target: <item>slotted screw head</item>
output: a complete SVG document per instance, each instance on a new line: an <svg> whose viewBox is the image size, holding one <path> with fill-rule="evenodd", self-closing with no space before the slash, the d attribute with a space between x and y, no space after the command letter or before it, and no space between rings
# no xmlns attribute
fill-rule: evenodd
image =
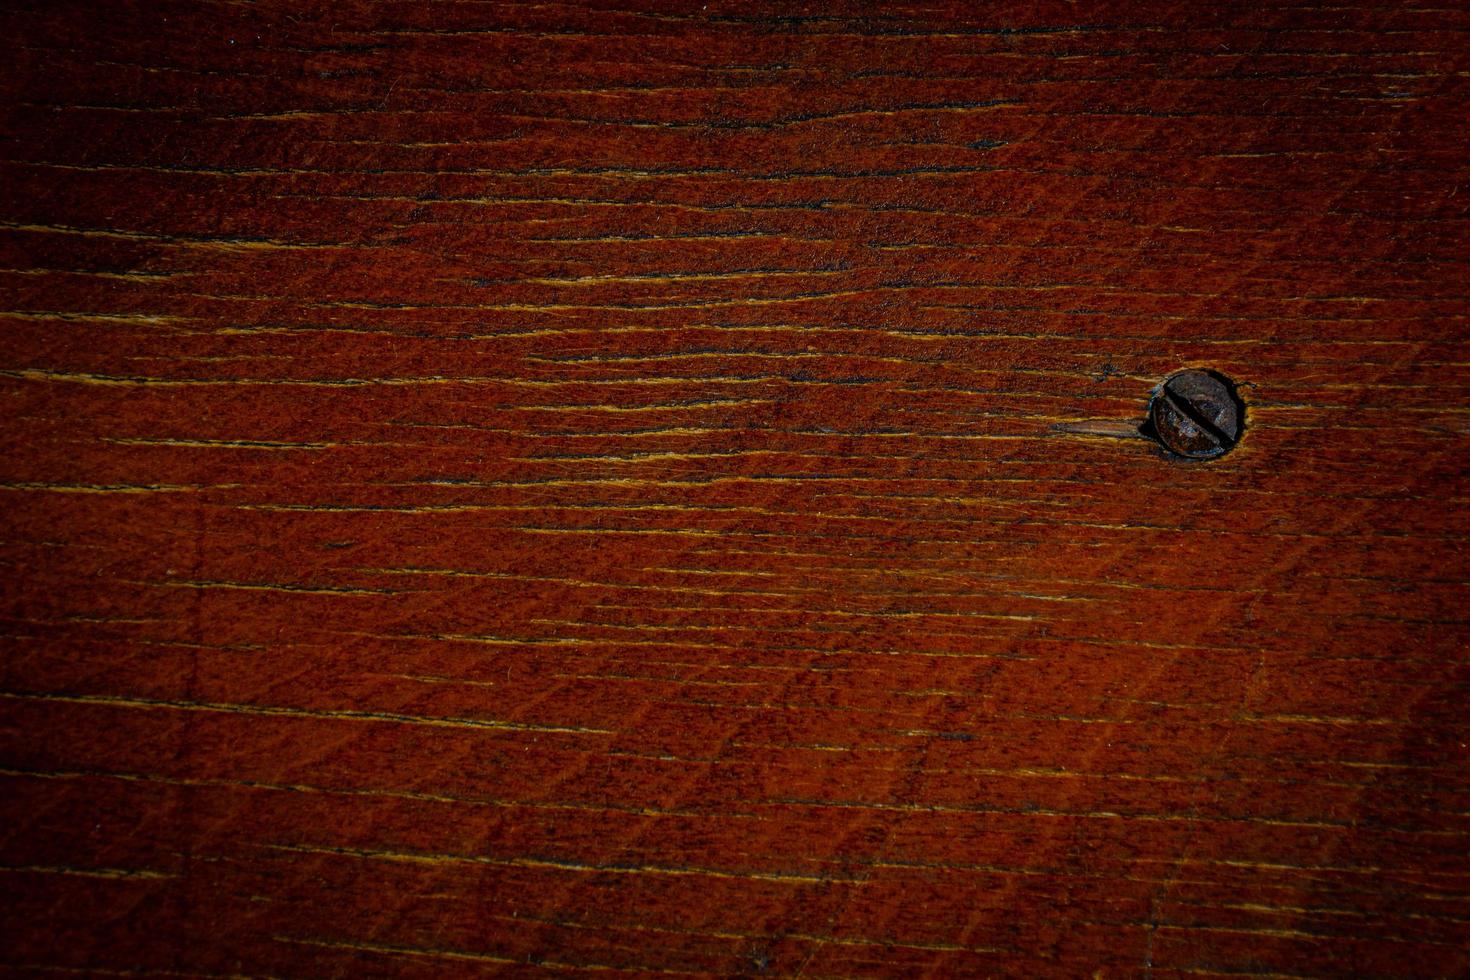
<svg viewBox="0 0 1470 980"><path fill-rule="evenodd" d="M1156 391L1150 404L1149 418L1152 435L1166 448L1177 455L1193 459L1208 459L1223 455L1235 446L1239 438L1243 422L1243 406L1236 394L1234 384L1222 376L1208 371L1190 369L1171 375Z"/></svg>

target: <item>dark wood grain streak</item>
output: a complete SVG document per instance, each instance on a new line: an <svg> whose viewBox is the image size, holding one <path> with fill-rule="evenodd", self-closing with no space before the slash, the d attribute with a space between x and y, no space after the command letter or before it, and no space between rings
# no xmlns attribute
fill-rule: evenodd
<svg viewBox="0 0 1470 980"><path fill-rule="evenodd" d="M788 976L1460 976L1470 972L1470 737L1466 454L1470 430L1470 8L1372 2L1023 4L82 2L4 3L0 183L0 958L10 973L297 977L528 975L569 971ZM1238 449L1211 464L1183 464L1127 432L1161 378L1193 365L1241 380L1249 421Z"/></svg>

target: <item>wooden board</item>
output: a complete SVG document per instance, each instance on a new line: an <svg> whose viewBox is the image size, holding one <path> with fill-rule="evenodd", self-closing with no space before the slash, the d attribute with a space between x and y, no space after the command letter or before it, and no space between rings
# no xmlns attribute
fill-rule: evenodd
<svg viewBox="0 0 1470 980"><path fill-rule="evenodd" d="M1020 4L74 2L5 4L0 200L0 644L0 957L13 972L344 977L602 972L830 976L1452 976L1470 973L1466 451L1470 446L1470 8L1358 2ZM1239 380L1248 424L1236 451L1211 463L1184 463L1128 432L1161 378L1193 365Z"/></svg>

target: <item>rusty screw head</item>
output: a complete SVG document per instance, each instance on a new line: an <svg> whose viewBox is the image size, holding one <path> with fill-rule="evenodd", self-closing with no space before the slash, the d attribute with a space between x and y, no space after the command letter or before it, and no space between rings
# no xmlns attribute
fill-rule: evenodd
<svg viewBox="0 0 1470 980"><path fill-rule="evenodd" d="M1236 445L1242 429L1244 410L1231 381L1213 372L1191 369L1171 375L1155 392L1149 407L1149 433L1166 448L1177 455L1193 459L1208 459L1223 455Z"/></svg>

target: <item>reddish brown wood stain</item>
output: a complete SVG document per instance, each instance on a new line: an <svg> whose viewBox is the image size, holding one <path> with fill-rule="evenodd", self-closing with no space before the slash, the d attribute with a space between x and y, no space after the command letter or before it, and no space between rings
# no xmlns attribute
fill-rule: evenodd
<svg viewBox="0 0 1470 980"><path fill-rule="evenodd" d="M6 4L0 243L0 520L4 669L0 693L0 958L16 969L303 977L514 975L575 970L823 976L1452 976L1470 972L1465 472L1470 430L1470 11L1456 4L1160 4L268 3ZM1194 364L1244 381L1250 425L1238 450L1212 464L1173 462L1150 444L1057 427L1138 420L1157 380Z"/></svg>

